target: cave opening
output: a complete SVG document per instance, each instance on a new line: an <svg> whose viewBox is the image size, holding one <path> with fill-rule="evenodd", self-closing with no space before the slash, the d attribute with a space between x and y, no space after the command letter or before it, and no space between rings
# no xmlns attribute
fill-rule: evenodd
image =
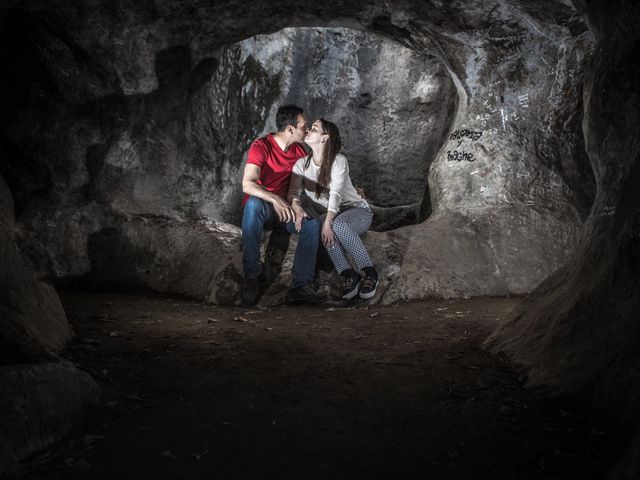
<svg viewBox="0 0 640 480"><path fill-rule="evenodd" d="M433 52L414 50L386 37L366 31L335 27L290 27L275 33L255 36L221 49L218 68L192 101L191 131L194 150L206 158L205 163L215 165L219 188L207 188L201 208L201 215L240 226L241 208L241 186L238 180L242 175L243 157L254 139L274 130L275 111L280 104L295 104L304 107L309 122L322 117L333 121L341 130L343 152L348 158L352 179L364 192L375 213L373 230L384 231L425 220L431 212L428 178L429 170L450 129L456 106L456 90L445 68Z"/></svg>

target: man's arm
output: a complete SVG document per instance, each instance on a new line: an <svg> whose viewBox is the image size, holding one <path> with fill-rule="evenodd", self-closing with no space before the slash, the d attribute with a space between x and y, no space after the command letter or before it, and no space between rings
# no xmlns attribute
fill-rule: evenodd
<svg viewBox="0 0 640 480"><path fill-rule="evenodd" d="M272 204L279 219L284 222L288 222L294 220L294 213L289 204L279 196L267 190L262 186L258 182L260 174L260 167L254 164L247 163L244 170L242 182L242 187L245 194L259 198Z"/></svg>

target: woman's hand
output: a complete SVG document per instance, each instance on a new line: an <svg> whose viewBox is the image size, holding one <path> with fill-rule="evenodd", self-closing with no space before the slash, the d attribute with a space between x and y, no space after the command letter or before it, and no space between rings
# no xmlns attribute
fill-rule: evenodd
<svg viewBox="0 0 640 480"><path fill-rule="evenodd" d="M296 203L295 202L293 208L295 212L295 229L299 234L300 232L302 227L303 219L308 218L309 218L309 216L303 208Z"/></svg>
<svg viewBox="0 0 640 480"><path fill-rule="evenodd" d="M325 220L322 228L321 235L322 242L325 248L329 248L336 244L337 240L333 231L332 228L331 222Z"/></svg>

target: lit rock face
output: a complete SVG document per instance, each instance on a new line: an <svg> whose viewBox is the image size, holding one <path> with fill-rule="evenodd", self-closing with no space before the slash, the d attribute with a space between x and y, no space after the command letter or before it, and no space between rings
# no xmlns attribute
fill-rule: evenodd
<svg viewBox="0 0 640 480"><path fill-rule="evenodd" d="M277 34L256 36L238 45L242 62L255 61L279 83L279 96L270 108L265 131L275 131L275 112L279 104L292 103L305 107L309 121L322 117L333 121L340 128L344 154L348 157L353 182L364 189L370 202L379 207L406 205L418 212L427 191L427 178L430 165L448 132L454 111L455 89L448 74L440 61L427 51L418 52L382 37L358 31L343 29L286 29Z"/></svg>
<svg viewBox="0 0 640 480"><path fill-rule="evenodd" d="M4 33L10 40L28 30L30 40L14 55L33 56L44 81L19 69L12 75L27 78L23 103L14 107L10 127L5 127L6 145L23 162L9 165L4 175L15 196L28 249L45 272L57 280L101 276L95 252L89 254L89 239L106 229L119 231L122 218L158 216L174 222L238 221L239 185L243 153L254 138L272 127L274 106L285 100L304 104L311 115L333 116L343 128L355 180L362 183L374 205L413 205L377 211L380 224L394 226L414 218L433 215L418 225L366 237L388 285L383 302L434 296L463 296L528 292L565 262L575 245L594 196L594 181L581 133L582 77L595 41L584 15L566 3L557 2L540 10L526 2L503 3L494 8L483 2L426 3L368 4L305 6L290 15L274 15L279 5L254 3L250 12L226 5L189 10L185 4L166 2L147 9L142 3L122 11L98 2L90 8L70 3L55 6L33 2L14 8L8 17L14 27ZM339 13L342 22L388 36L412 51L396 55L359 32L341 35L313 30L280 33L280 39L263 39L258 50L253 39L233 48L236 42L264 32L263 18L271 18L270 30L293 25L326 25ZM453 81L457 95L453 113L451 88L432 56L436 54ZM309 47L313 55L292 49L295 42ZM327 106L322 98L332 91L336 102ZM193 287L191 294L202 297L200 287ZM217 298L214 290L203 298ZM296 91L305 82L312 87ZM113 281L128 284L129 277Z"/></svg>
<svg viewBox="0 0 640 480"><path fill-rule="evenodd" d="M397 274L384 300L435 295L477 295L527 292L559 266L573 250L593 195L593 178L580 134L582 112L581 85L574 80L581 77L587 57L593 49L594 39L583 16L569 16L570 11L557 10L552 21L548 13L519 10L504 4L493 9L490 17L479 16L478 5L470 5L465 13L448 17L449 33L435 40L443 51L459 94L459 105L449 136L431 169L429 178L434 214L425 222L412 228L389 232L390 242L402 246L402 262L389 261ZM417 22L407 22L406 26L417 39L432 26ZM496 28L502 33L494 36L491 31Z"/></svg>

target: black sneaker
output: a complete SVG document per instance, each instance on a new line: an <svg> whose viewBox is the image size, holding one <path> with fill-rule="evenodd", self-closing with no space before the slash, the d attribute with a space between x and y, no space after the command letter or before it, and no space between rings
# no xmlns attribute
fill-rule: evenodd
<svg viewBox="0 0 640 480"><path fill-rule="evenodd" d="M364 270L365 274L365 278L362 282L359 294L361 298L365 299L369 299L375 296L376 291L378 283L378 274L374 267L366 267Z"/></svg>
<svg viewBox="0 0 640 480"><path fill-rule="evenodd" d="M287 305L294 305L309 304L313 305L323 303L325 298L317 293L310 287L307 285L289 289L286 295L286 301Z"/></svg>
<svg viewBox="0 0 640 480"><path fill-rule="evenodd" d="M361 279L358 273L351 269L350 269L344 271L340 274L343 278L342 299L348 300L353 298L357 296L360 288L361 283Z"/></svg>
<svg viewBox="0 0 640 480"><path fill-rule="evenodd" d="M258 302L259 298L259 280L255 278L245 277L242 285L241 292L241 299L243 304L249 306L253 306Z"/></svg>

